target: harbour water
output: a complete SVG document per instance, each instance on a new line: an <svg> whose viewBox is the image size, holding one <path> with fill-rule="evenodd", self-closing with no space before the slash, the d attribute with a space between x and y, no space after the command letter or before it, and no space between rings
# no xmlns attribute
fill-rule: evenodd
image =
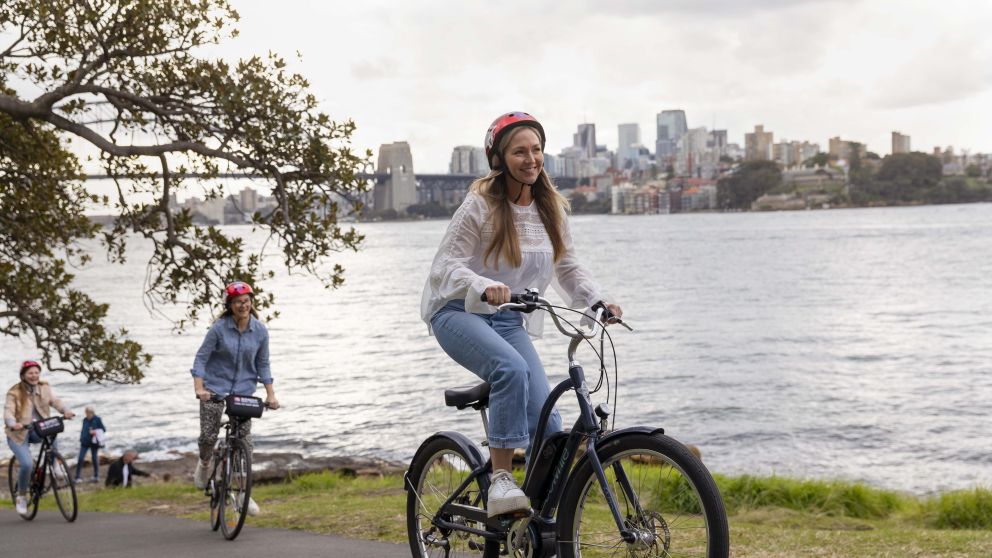
<svg viewBox="0 0 992 558"><path fill-rule="evenodd" d="M575 216L572 225L579 254L613 298L621 303L635 332L613 329L620 367L616 426L662 425L671 436L700 447L706 464L716 472L851 479L919 494L992 483L992 204L797 212L652 216ZM442 389L476 381L444 355L418 316L421 288L446 221L358 224L367 241L362 251L335 258L346 267L346 285L330 292L311 277L280 273L263 287L274 292L281 317L269 324L273 369L282 410L267 413L254 427L258 450L298 451L308 455L362 455L407 461L422 438L440 429L460 429L482 439L477 414L443 407ZM111 451L133 445L148 458L165 458L170 450L193 451L198 425L189 367L208 324L202 322L177 336L168 320L148 310L141 296L147 248L136 238L126 266L97 262L79 273L79 286L111 305L111 323L125 327L155 357L141 385L89 385L67 374L48 375L59 395L79 412L86 403L95 406L107 425ZM36 355L30 341L0 338L0 382L15 383L17 361ZM565 341L549 327L537 345L553 382L565 377ZM79 422L69 424L62 449L74 455ZM574 419L574 402L560 406L566 423ZM265 263L278 270L280 255L272 250ZM593 356L579 353L593 379ZM265 238L253 235L248 242L259 247ZM249 235L247 227L227 231Z"/></svg>

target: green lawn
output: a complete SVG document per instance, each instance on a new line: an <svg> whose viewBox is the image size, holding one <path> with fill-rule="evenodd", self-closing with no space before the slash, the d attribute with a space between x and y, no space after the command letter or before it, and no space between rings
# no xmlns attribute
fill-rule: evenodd
<svg viewBox="0 0 992 558"><path fill-rule="evenodd" d="M716 477L730 514L732 556L742 557L781 558L806 557L992 557L992 492L982 489L949 493L933 499L922 499L852 483L795 480L776 477ZM399 475L376 478L348 478L332 472L302 476L288 483L256 486L253 495L262 508L262 514L249 520L249 527L275 527L402 543L406 541L405 512L406 495ZM207 528L207 499L187 484L159 483L123 490L84 488L79 495L81 514L98 511L173 515L202 521ZM54 500L47 495L43 508L54 508ZM0 507L12 509L9 498Z"/></svg>

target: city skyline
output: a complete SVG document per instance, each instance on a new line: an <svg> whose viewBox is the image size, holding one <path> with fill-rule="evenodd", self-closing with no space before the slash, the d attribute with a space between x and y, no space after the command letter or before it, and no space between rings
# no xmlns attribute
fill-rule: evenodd
<svg viewBox="0 0 992 558"><path fill-rule="evenodd" d="M377 2L357 4L330 2L272 11L262 2L234 2L241 15L241 36L217 48L224 57L243 57L272 50L290 57L292 68L307 76L325 111L335 119L353 118L358 126L354 145L364 149L399 141L409 141L419 172L447 172L454 145L480 145L485 128L499 112L524 109L540 117L548 132L548 153L557 153L573 143L577 123L596 123L598 143L616 150L618 124L639 123L644 144L653 150L656 114L669 109L685 109L689 127L728 130L728 142L744 145L744 134L760 124L780 138L825 144L835 135L867 144L869 150L888 155L894 129L911 136L914 150L929 152L936 146L992 153L992 37L992 4L957 0L941 3L835 0L729 2L718 0L654 3L635 1L532 4L510 0L495 10L487 3L434 1L412 5ZM291 58L299 50L302 60Z"/></svg>

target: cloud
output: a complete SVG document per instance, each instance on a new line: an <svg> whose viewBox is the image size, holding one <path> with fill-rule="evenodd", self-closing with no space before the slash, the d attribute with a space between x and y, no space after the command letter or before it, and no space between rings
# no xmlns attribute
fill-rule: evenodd
<svg viewBox="0 0 992 558"><path fill-rule="evenodd" d="M886 109L898 109L953 102L974 96L992 88L992 39L975 40L971 38L959 36L954 38L944 38L919 50L907 60L880 78L871 99L871 107Z"/></svg>
<svg viewBox="0 0 992 558"><path fill-rule="evenodd" d="M375 59L359 61L351 65L351 75L355 78L361 81L369 81L382 79L396 77L399 65L396 60L389 58L375 58Z"/></svg>

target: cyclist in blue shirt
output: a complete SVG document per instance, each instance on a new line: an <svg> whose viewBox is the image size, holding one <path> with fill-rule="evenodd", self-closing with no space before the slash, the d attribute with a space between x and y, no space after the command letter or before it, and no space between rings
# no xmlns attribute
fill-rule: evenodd
<svg viewBox="0 0 992 558"><path fill-rule="evenodd" d="M261 322L253 306L253 289L246 283L238 281L226 286L225 311L213 324L196 354L192 370L195 394L200 401L200 415L199 458L194 475L194 485L201 490L205 487L209 473L209 461L218 436L225 403L215 400L214 396L223 397L232 394L253 395L258 383L262 383L266 391L266 401L270 409L277 409L279 405L274 392L269 360L269 337L267 329ZM248 451L252 452L253 446L249 421L245 421L237 432L246 442ZM254 516L259 511L256 503L250 500L247 513Z"/></svg>

